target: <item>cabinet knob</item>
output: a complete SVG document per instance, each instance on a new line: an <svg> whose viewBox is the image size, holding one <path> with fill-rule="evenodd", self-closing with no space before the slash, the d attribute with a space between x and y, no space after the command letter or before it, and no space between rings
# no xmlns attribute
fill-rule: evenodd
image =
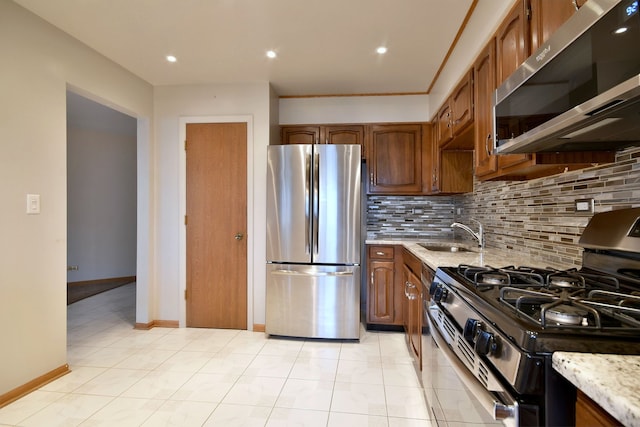
<svg viewBox="0 0 640 427"><path fill-rule="evenodd" d="M488 134L485 145L487 156L491 156L492 154L489 145L490 140L491 142L492 136L491 134L490 134Z"/></svg>
<svg viewBox="0 0 640 427"><path fill-rule="evenodd" d="M377 250L376 255L381 256L385 255L384 254L384 252L378 251Z"/></svg>

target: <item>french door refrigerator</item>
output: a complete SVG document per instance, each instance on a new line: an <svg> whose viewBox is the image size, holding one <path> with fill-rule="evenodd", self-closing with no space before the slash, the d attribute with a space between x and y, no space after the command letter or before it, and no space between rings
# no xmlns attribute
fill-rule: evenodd
<svg viewBox="0 0 640 427"><path fill-rule="evenodd" d="M267 232L266 333L272 335L315 338L344 339L358 339L360 327L360 270L361 190L361 154L359 145L276 145L268 147L267 208Z"/></svg>

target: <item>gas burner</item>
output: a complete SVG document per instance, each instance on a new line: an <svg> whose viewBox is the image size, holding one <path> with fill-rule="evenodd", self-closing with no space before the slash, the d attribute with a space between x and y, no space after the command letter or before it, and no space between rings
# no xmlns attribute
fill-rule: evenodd
<svg viewBox="0 0 640 427"><path fill-rule="evenodd" d="M505 274L499 273L480 273L476 275L476 285L504 285L509 283L509 276Z"/></svg>
<svg viewBox="0 0 640 427"><path fill-rule="evenodd" d="M588 318L587 320L588 311L577 306L565 303L554 305L552 303L550 308L546 309L543 305L543 320L554 323L559 326L562 325L571 325L578 326L576 325L588 326Z"/></svg>
<svg viewBox="0 0 640 427"><path fill-rule="evenodd" d="M584 288L584 281L581 277L573 275L569 275L561 273L553 274L548 276L548 285L552 287L565 288Z"/></svg>

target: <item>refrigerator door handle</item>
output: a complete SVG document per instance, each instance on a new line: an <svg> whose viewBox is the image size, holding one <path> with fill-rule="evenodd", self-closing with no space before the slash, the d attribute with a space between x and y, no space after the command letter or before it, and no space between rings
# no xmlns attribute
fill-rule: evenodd
<svg viewBox="0 0 640 427"><path fill-rule="evenodd" d="M297 276L353 276L353 271L344 271L322 272L317 272L309 273L283 269L275 270L271 273L276 275Z"/></svg>
<svg viewBox="0 0 640 427"><path fill-rule="evenodd" d="M319 219L319 185L319 175L320 157L319 152L313 149L313 156L314 160L313 169L313 177L312 181L313 189L313 214L312 212L313 218L312 228L313 236L312 240L313 244L313 255L318 255Z"/></svg>
<svg viewBox="0 0 640 427"><path fill-rule="evenodd" d="M310 225L311 217L311 202L310 198L311 186L311 175L312 171L311 166L310 155L305 157L305 223L305 253L311 255L311 229Z"/></svg>

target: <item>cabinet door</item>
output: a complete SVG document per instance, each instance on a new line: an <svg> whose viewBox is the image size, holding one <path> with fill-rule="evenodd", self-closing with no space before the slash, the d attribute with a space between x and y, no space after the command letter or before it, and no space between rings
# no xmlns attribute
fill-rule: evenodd
<svg viewBox="0 0 640 427"><path fill-rule="evenodd" d="M453 135L459 135L461 131L471 124L473 120L473 73L471 70L466 76L457 86L451 96L450 104L451 106L451 123Z"/></svg>
<svg viewBox="0 0 640 427"><path fill-rule="evenodd" d="M364 138L364 126L359 125L347 126L323 126L321 130L321 142L328 144L353 144L362 145Z"/></svg>
<svg viewBox="0 0 640 427"><path fill-rule="evenodd" d="M497 86L501 85L527 58L529 53L528 38L528 27L526 19L526 14L525 1L523 0L517 2L499 28L496 34L496 64L497 70L496 74L497 82ZM498 157L498 168L505 168L526 162L532 158L527 154L515 154L513 155L502 155Z"/></svg>
<svg viewBox="0 0 640 427"><path fill-rule="evenodd" d="M498 29L496 33L497 83L498 86L512 74L528 57L529 49L527 39L528 33L527 28L526 13L524 5L525 2L521 0L516 3Z"/></svg>
<svg viewBox="0 0 640 427"><path fill-rule="evenodd" d="M495 73L495 42L492 38L477 59L474 65L474 85L475 105L474 118L475 136L475 174L479 177L493 173L497 171L497 157L491 154L493 143L493 123L492 94L496 86Z"/></svg>
<svg viewBox="0 0 640 427"><path fill-rule="evenodd" d="M417 361L421 361L421 322L422 314L420 310L422 302L420 289L421 285L420 278L415 275L407 265L403 265L404 301L404 325L407 342L412 355Z"/></svg>
<svg viewBox="0 0 640 427"><path fill-rule="evenodd" d="M405 125L372 125L371 130L370 149L367 156L369 171L369 194L420 194L422 190L422 155L421 124L407 124Z"/></svg>
<svg viewBox="0 0 640 427"><path fill-rule="evenodd" d="M286 126L281 128L281 144L317 144L320 140L320 126Z"/></svg>
<svg viewBox="0 0 640 427"><path fill-rule="evenodd" d="M394 307L394 261L370 260L369 265L368 313L367 323L374 323L391 324L395 322Z"/></svg>
<svg viewBox="0 0 640 427"><path fill-rule="evenodd" d="M546 42L553 33L576 12L576 5L580 6L585 0L578 2L574 0L529 0L530 28L530 40L532 53L540 47L545 42Z"/></svg>
<svg viewBox="0 0 640 427"><path fill-rule="evenodd" d="M451 107L448 101L440 109L437 117L438 137L438 145L443 146L453 138L451 118Z"/></svg>

